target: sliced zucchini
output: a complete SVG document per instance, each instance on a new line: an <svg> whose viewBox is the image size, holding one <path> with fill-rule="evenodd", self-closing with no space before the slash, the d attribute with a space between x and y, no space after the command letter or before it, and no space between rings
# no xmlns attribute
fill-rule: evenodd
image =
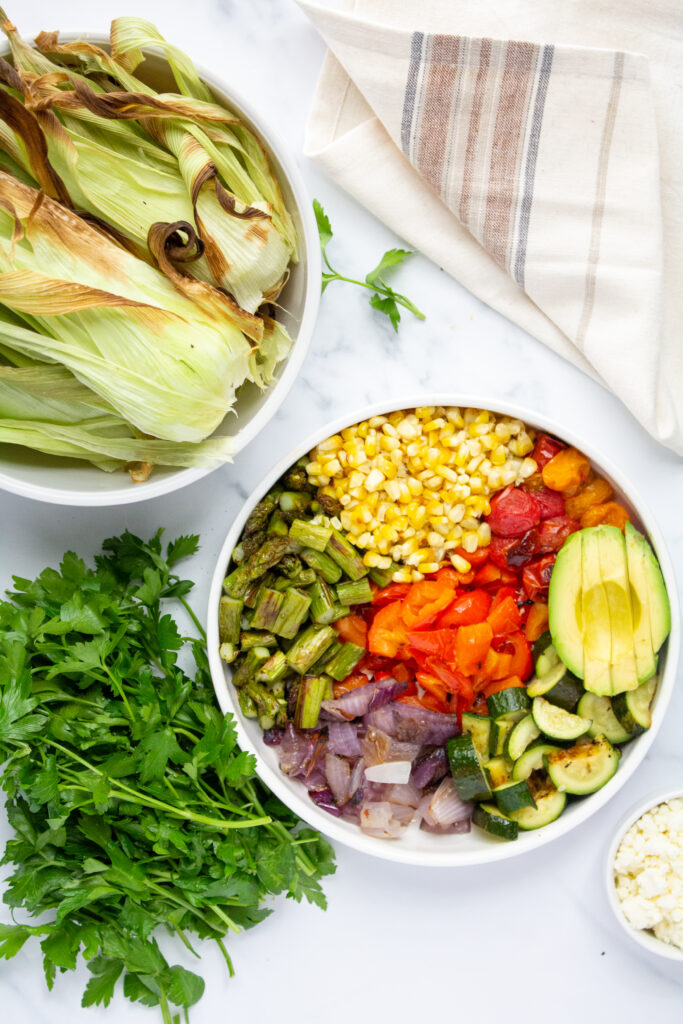
<svg viewBox="0 0 683 1024"><path fill-rule="evenodd" d="M514 712L509 716L505 716L491 722L491 726L489 736L489 748L488 753L491 758L501 757L504 753L507 739L519 716L523 715L523 712Z"/></svg>
<svg viewBox="0 0 683 1024"><path fill-rule="evenodd" d="M539 743L525 751L517 761L515 761L512 772L512 778L516 780L528 779L532 773L543 770L545 765L545 757L561 749L554 745L543 743Z"/></svg>
<svg viewBox="0 0 683 1024"><path fill-rule="evenodd" d="M491 835L511 841L517 839L519 827L517 823L501 813L494 804L479 804L475 807L472 817L473 823Z"/></svg>
<svg viewBox="0 0 683 1024"><path fill-rule="evenodd" d="M470 734L466 733L460 736L451 738L447 744L447 751L452 775L458 794L462 800L469 801L485 800L490 798L491 792Z"/></svg>
<svg viewBox="0 0 683 1024"><path fill-rule="evenodd" d="M566 805L566 793L558 791L551 783L547 781L532 789L535 805L523 807L516 811L510 813L511 818L517 823L522 830L534 830L549 824L560 816Z"/></svg>
<svg viewBox="0 0 683 1024"><path fill-rule="evenodd" d="M632 735L636 735L650 728L652 720L650 706L657 687L657 677L655 676L643 683L634 690L616 695L612 700L612 709L620 724Z"/></svg>
<svg viewBox="0 0 683 1024"><path fill-rule="evenodd" d="M484 765L484 771L490 786L492 790L505 784L512 780L512 764L505 757L499 756L488 760Z"/></svg>
<svg viewBox="0 0 683 1024"><path fill-rule="evenodd" d="M505 754L508 759L514 762L520 757L530 744L539 737L540 731L531 714L527 714L517 722L513 726L508 735L505 742Z"/></svg>
<svg viewBox="0 0 683 1024"><path fill-rule="evenodd" d="M542 697L538 696L534 699L532 707L532 715L541 733L552 739L563 740L573 740L587 732L591 724L590 720L585 719L580 716L571 713L551 703Z"/></svg>
<svg viewBox="0 0 683 1024"><path fill-rule="evenodd" d="M532 646L532 656L535 667L539 658L539 657L545 653L548 648L552 646L552 638L549 630L547 630L539 636Z"/></svg>
<svg viewBox="0 0 683 1024"><path fill-rule="evenodd" d="M612 709L612 703L609 697L601 696L586 692L579 702L577 710L579 715L585 718L590 719L592 723L587 733L592 737L604 736L612 743L624 743L631 739L634 734L627 731L616 717Z"/></svg>
<svg viewBox="0 0 683 1024"><path fill-rule="evenodd" d="M537 806L527 781L512 781L493 790L493 795L499 810L508 815L523 808Z"/></svg>
<svg viewBox="0 0 683 1024"><path fill-rule="evenodd" d="M525 712L529 709L530 701L524 686L516 686L504 689L494 693L487 698L487 706L492 720L497 720L504 717L521 712Z"/></svg>
<svg viewBox="0 0 683 1024"><path fill-rule="evenodd" d="M462 715L462 733L469 733L472 737L473 743L479 757L483 760L487 759L489 754L489 738L491 722L489 717L470 712L464 712Z"/></svg>
<svg viewBox="0 0 683 1024"><path fill-rule="evenodd" d="M573 711L582 695L585 691L581 680L570 672L562 662L558 661L550 670L543 675L539 675L528 684L527 691L529 697L543 696L547 700L569 711Z"/></svg>
<svg viewBox="0 0 683 1024"><path fill-rule="evenodd" d="M615 774L619 761L619 752L605 737L601 736L563 750L559 750L546 756L545 761L549 777L558 790L575 795L584 795L592 793L603 787Z"/></svg>

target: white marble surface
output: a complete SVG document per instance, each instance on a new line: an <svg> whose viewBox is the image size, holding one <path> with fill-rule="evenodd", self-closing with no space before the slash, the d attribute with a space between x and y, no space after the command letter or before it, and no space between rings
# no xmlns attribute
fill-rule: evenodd
<svg viewBox="0 0 683 1024"><path fill-rule="evenodd" d="M628 941L611 917L603 889L603 863L607 845L621 815L645 793L683 784L681 737L683 688L678 686L666 724L636 776L602 813L559 841L516 861L474 869L428 871L386 863L338 847L338 872L327 884L329 911L282 901L269 921L230 942L237 978L227 980L217 954L207 947L201 964L208 991L191 1013L194 1024L230 1019L252 1024L266 1021L340 1024L349 1020L406 1022L426 1016L449 1019L570 1022L585 1014L638 1023L645 1015L664 1024L682 1019L683 968L651 957ZM276 419L235 462L182 493L120 509L62 509L0 494L0 584L8 583L11 572L30 577L72 546L84 554L94 551L101 539L127 527L145 536L163 524L170 533L200 531L204 548L190 569L198 582L195 604L204 608L213 562L236 509L264 472L305 434L331 418L372 400L451 386L521 402L592 438L638 485L655 510L679 573L683 572L683 469L681 462L650 439L611 395L469 295L436 267L417 255L397 276L397 282L428 315L424 324L407 318L397 339L359 291L336 284L325 294L312 346L300 377ZM241 89L300 154L308 105L323 55L322 44L291 0L141 0L129 5L100 0L18 0L7 10L27 35L42 29L99 30L116 14L134 12L155 21L166 36ZM38 949L28 948L0 968L0 1009L7 1024L74 1024L81 1021L154 1022L156 1011L129 1006L120 996L107 1010L79 1008L86 971L59 977L52 995L44 988ZM338 233L331 250L340 268L364 274L396 239L299 156L299 163L311 191L322 200ZM4 813L0 812L0 843L9 835Z"/></svg>

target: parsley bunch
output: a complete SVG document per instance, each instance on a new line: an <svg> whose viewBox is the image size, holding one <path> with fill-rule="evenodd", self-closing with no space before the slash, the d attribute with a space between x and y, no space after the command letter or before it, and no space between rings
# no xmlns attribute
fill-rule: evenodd
<svg viewBox="0 0 683 1024"><path fill-rule="evenodd" d="M421 320L425 320L425 315L405 296L393 290L384 280L384 276L390 268L400 265L408 257L412 255L412 251L396 248L386 251L377 266L367 274L364 281L355 280L340 274L331 267L327 254L327 247L333 236L330 221L319 201L314 198L313 203L323 258L327 270L322 273L322 293L331 282L338 280L357 285L373 292L369 300L371 306L388 317L395 332L398 333L398 328L401 318L399 306L408 310Z"/></svg>
<svg viewBox="0 0 683 1024"><path fill-rule="evenodd" d="M196 974L166 961L153 934L160 926L175 934L194 954L190 934L215 940L233 974L224 936L259 923L271 912L260 905L267 894L280 893L326 906L319 879L334 870L331 847L270 795L254 775L254 758L238 749L233 721L216 707L203 640L183 636L163 604L172 598L184 605L200 634L204 633L185 599L194 584L172 572L178 560L197 551L198 537L180 537L162 553L161 530L147 544L129 533L107 540L93 570L69 551L57 570L47 568L34 580L15 578L10 600L0 603L0 760L9 820L14 831L2 863L15 865L3 901L33 917L49 913L50 923L0 925L0 956L12 957L32 935L40 939L47 985L51 989L57 972L74 968L80 953L92 972L81 1005L109 1004L119 978L128 999L160 1008L164 1024L175 1024L202 995L205 982ZM179 655L195 661L192 675L179 666Z"/></svg>

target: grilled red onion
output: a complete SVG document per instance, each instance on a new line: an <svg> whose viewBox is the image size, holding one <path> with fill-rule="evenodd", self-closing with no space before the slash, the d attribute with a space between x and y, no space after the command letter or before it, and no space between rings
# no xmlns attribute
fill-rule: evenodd
<svg viewBox="0 0 683 1024"><path fill-rule="evenodd" d="M274 746L279 745L282 741L284 729L279 728L273 728L263 731L263 741L266 746Z"/></svg>
<svg viewBox="0 0 683 1024"><path fill-rule="evenodd" d="M322 809L334 816L339 817L341 813L334 800L333 795L329 788L309 790L309 796L314 803Z"/></svg>
<svg viewBox="0 0 683 1024"><path fill-rule="evenodd" d="M360 827L367 834L378 838L391 839L399 838L403 830L412 819L414 812L412 808L404 807L385 801L377 802L363 802L360 813Z"/></svg>
<svg viewBox="0 0 683 1024"><path fill-rule="evenodd" d="M421 798L421 794L417 788L410 782L406 784L395 784L391 786L387 793L387 800L392 803L401 805L415 809L418 807Z"/></svg>
<svg viewBox="0 0 683 1024"><path fill-rule="evenodd" d="M349 799L354 797L357 792L362 789L364 782L364 775L365 763L363 759L359 758L355 763L350 773L349 788Z"/></svg>
<svg viewBox="0 0 683 1024"><path fill-rule="evenodd" d="M419 752L419 745L402 742L372 726L367 732L362 742L363 756L367 765L374 765L392 761L413 761Z"/></svg>
<svg viewBox="0 0 683 1024"><path fill-rule="evenodd" d="M471 828L471 819L468 818L453 822L451 825L443 827L431 826L423 819L420 825L420 830L438 835L463 834L470 832Z"/></svg>
<svg viewBox="0 0 683 1024"><path fill-rule="evenodd" d="M473 804L462 801L458 795L455 785L451 777L445 777L436 789L426 794L420 802L418 812L422 817L427 828L442 830L451 826L457 822L471 819Z"/></svg>
<svg viewBox="0 0 683 1024"><path fill-rule="evenodd" d="M356 757L361 755L362 751L361 742L358 733L358 724L348 722L330 721L328 728L328 748L331 753L348 757Z"/></svg>
<svg viewBox="0 0 683 1024"><path fill-rule="evenodd" d="M423 749L415 760L411 776L411 782L420 790L444 777L448 769L447 755L444 747L428 747Z"/></svg>
<svg viewBox="0 0 683 1024"><path fill-rule="evenodd" d="M443 746L449 738L459 734L456 716L437 712L414 706L395 702L388 709L383 709L380 717L373 709L366 717L367 724L377 726L397 739L406 742ZM391 712L392 720L390 724L388 712Z"/></svg>
<svg viewBox="0 0 683 1024"><path fill-rule="evenodd" d="M324 767L328 785L333 795L337 805L341 806L348 801L350 794L350 767L348 762L332 753L328 752L325 757Z"/></svg>
<svg viewBox="0 0 683 1024"><path fill-rule="evenodd" d="M282 772L291 777L305 776L310 769L316 749L316 739L310 735L302 732L289 723L284 730L278 750L278 756Z"/></svg>
<svg viewBox="0 0 683 1024"><path fill-rule="evenodd" d="M322 702L322 709L329 715L337 720L346 721L365 715L368 711L372 710L392 701L406 689L407 683L387 678L358 687L333 700L326 700Z"/></svg>

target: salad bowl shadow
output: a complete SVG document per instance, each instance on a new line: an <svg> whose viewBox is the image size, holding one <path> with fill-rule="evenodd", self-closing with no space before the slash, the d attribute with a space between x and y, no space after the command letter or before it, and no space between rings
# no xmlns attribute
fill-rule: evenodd
<svg viewBox="0 0 683 1024"><path fill-rule="evenodd" d="M320 294L321 266L319 240L311 199L294 159L284 143L245 98L227 82L196 64L201 78L218 101L233 111L254 131L267 154L296 228L299 245L299 262L291 265L289 278L278 300L279 308L277 317L289 331L293 344L288 356L277 366L273 383L264 391L248 381L238 389L236 403L213 435L229 435L235 442L235 454L251 442L277 412L298 374L308 350L317 314ZM107 473L83 461L50 456L21 446L4 444L0 448L0 488L15 494L49 503L76 506L108 506L128 504L168 494L201 479L216 468L180 468L157 466L147 481L135 485L124 471ZM167 63L160 55L147 51L145 59L135 73L148 84L160 91L174 91L176 87ZM60 42L87 41L109 50L109 40L99 32L66 33L60 33ZM1 56L9 56L6 47Z"/></svg>
<svg viewBox="0 0 683 1024"><path fill-rule="evenodd" d="M435 867L469 866L504 860L531 851L571 831L601 809L628 781L647 754L661 726L674 687L680 644L680 616L673 568L656 520L631 483L587 441L552 420L511 403L497 401L493 403L480 395L443 394L412 396L391 403L379 402L325 425L307 438L269 471L247 500L228 533L217 561L209 596L207 627L208 654L215 692L222 711L234 715L240 746L255 755L259 777L281 800L307 822L332 839L370 855L401 863ZM219 657L219 602L230 559L251 510L292 464L329 436L370 417L426 405L484 409L518 418L537 430L551 433L582 451L595 469L611 483L616 496L628 509L635 523L648 537L660 563L671 606L672 629L659 657L659 681L652 707L652 726L626 745L617 772L603 788L585 798L570 802L561 817L536 831L520 831L517 841L505 842L474 827L468 834L434 835L412 823L398 840L383 840L364 834L356 824L332 816L312 803L303 784L280 773L276 749L265 745L257 720L247 719L241 712L231 680L230 667Z"/></svg>

